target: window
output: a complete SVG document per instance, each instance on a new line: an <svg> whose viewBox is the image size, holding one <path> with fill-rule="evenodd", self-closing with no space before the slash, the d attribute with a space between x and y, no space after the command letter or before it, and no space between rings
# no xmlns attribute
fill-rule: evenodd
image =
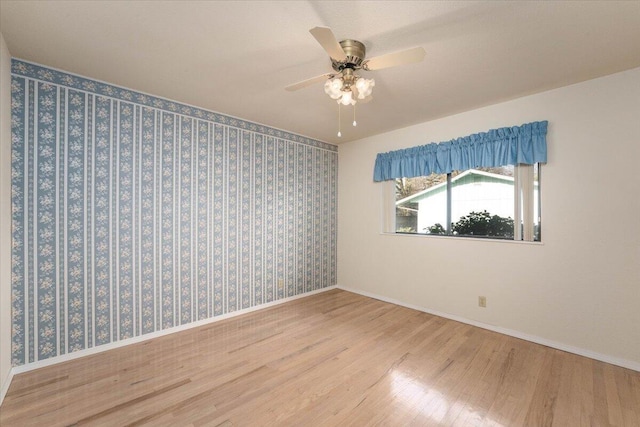
<svg viewBox="0 0 640 427"><path fill-rule="evenodd" d="M506 166L487 168L478 168L461 171L455 170L446 174L434 174L410 178L396 178L395 183L395 232L406 233L513 240L540 241L541 236L540 217L540 165L536 163L531 165Z"/></svg>
<svg viewBox="0 0 640 427"><path fill-rule="evenodd" d="M389 181L389 186L383 186L384 230L388 232L434 234L449 236L474 237L530 241L541 240L540 209L540 180L541 164L547 163L547 121L538 121L517 126L505 127L444 141L377 154L373 172L373 182Z"/></svg>

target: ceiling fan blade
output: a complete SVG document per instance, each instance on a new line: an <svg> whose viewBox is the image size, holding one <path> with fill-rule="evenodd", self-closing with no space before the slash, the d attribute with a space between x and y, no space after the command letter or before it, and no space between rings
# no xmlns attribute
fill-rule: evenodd
<svg viewBox="0 0 640 427"><path fill-rule="evenodd" d="M378 56L365 61L364 69L369 70L377 70L412 63L419 62L424 59L426 53L423 47L417 47L411 49Z"/></svg>
<svg viewBox="0 0 640 427"><path fill-rule="evenodd" d="M331 29L327 27L314 27L309 31L329 55L332 59L339 61L346 61L346 55L334 35Z"/></svg>
<svg viewBox="0 0 640 427"><path fill-rule="evenodd" d="M295 91L314 84L328 79L335 75L331 73L327 73L322 75L321 75L290 85L285 88L288 91Z"/></svg>
<svg viewBox="0 0 640 427"><path fill-rule="evenodd" d="M372 101L374 96L370 95L361 100L358 100L358 103L366 104Z"/></svg>

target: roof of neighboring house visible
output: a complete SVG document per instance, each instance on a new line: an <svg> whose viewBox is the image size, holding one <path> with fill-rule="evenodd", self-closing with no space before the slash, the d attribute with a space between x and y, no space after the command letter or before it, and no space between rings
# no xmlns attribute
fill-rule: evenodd
<svg viewBox="0 0 640 427"><path fill-rule="evenodd" d="M511 176L507 176L483 171L474 169L469 169L458 175L452 178L451 181L453 183L466 177L470 175L477 175L489 178L497 179L512 183L515 179ZM447 183L443 182L436 185L428 188L405 198L400 200L396 201L395 205L401 205L406 203L413 202L420 198L441 188L446 187Z"/></svg>

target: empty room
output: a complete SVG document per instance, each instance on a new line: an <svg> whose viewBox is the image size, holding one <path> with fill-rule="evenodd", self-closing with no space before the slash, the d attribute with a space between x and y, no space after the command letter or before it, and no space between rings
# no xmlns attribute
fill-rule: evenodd
<svg viewBox="0 0 640 427"><path fill-rule="evenodd" d="M67 1L0 0L0 426L13 426L640 426L640 63L640 1Z"/></svg>

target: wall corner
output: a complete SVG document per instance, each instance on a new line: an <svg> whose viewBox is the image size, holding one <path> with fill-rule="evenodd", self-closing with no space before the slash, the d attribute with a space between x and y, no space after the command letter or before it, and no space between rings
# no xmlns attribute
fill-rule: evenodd
<svg viewBox="0 0 640 427"><path fill-rule="evenodd" d="M11 379L11 251L11 159L11 56L2 34L0 32L0 242L3 242L0 246L0 405L3 399Z"/></svg>

